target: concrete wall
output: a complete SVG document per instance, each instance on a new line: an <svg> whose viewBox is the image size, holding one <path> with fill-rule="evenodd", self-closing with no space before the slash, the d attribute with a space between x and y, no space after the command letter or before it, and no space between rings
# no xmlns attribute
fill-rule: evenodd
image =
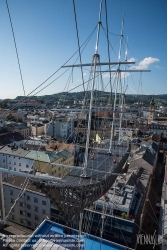
<svg viewBox="0 0 167 250"><path fill-rule="evenodd" d="M46 217L50 218L50 199L45 196L45 195L35 192L27 190L24 194L19 200L13 210L9 218L9 220L10 220L23 226L30 227L28 228L35 229ZM3 185L5 201L5 212L7 215L9 211L15 200L18 196L20 192L20 188L15 187L6 183L3 184Z"/></svg>

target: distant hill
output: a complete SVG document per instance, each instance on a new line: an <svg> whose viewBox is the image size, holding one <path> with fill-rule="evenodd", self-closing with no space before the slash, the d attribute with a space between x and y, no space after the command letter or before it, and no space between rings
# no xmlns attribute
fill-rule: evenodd
<svg viewBox="0 0 167 250"><path fill-rule="evenodd" d="M77 92L67 93L67 92L52 94L53 95L35 96L31 96L26 98L29 100L37 100L42 101L48 105L55 104L59 102L66 104L73 104L75 100L76 101L78 102L83 100L84 98L84 93L82 90L81 92ZM152 95L136 95L128 94L126 95L125 96L125 103L128 104L132 104L138 102L142 103L147 106L148 105L150 104L152 97ZM154 98L156 105L160 105L167 106L167 94L162 94L164 95L154 95ZM109 98L110 94L109 92L105 92L104 94L103 92L103 103L107 103ZM96 91L96 89L94 95L96 99L96 100L101 101L101 91ZM24 96L19 96L14 99L16 102L24 98ZM89 100L90 96L90 92L87 93L87 97Z"/></svg>

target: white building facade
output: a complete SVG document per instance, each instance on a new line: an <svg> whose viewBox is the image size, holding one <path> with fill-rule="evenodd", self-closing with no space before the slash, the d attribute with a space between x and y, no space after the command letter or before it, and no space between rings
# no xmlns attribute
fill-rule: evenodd
<svg viewBox="0 0 167 250"><path fill-rule="evenodd" d="M66 120L62 119L64 120L59 120L53 121L45 125L45 134L49 136L58 137L62 138L63 139L68 139L73 138L74 128L74 121L72 119Z"/></svg>
<svg viewBox="0 0 167 250"><path fill-rule="evenodd" d="M160 135L163 135L164 138L167 138L167 123L160 123L156 122L158 123L150 123L148 126L147 133L152 133Z"/></svg>
<svg viewBox="0 0 167 250"><path fill-rule="evenodd" d="M32 159L26 158L26 154L29 152L21 148L15 148L6 146L0 150L0 168L4 168L10 170L16 171L19 172L23 172L32 173L34 168L34 160ZM6 173L3 173L3 179L7 178L11 175L10 174Z"/></svg>
<svg viewBox="0 0 167 250"><path fill-rule="evenodd" d="M12 211L9 217L9 220L19 224L26 227L33 229L33 230L37 228L40 223L45 219L50 217L50 199L45 196L45 194L44 194L27 189L25 192L18 201L12 210ZM15 185L18 185L19 180L18 182L15 178L12 178L14 183L12 184L14 185L5 182L3 184L3 188L5 200L4 199L5 210L5 214L7 215L20 193L21 189L21 187L16 187Z"/></svg>

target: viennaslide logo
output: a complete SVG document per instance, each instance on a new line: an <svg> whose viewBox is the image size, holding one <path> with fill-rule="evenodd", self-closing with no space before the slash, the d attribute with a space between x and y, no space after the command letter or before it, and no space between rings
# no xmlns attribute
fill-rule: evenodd
<svg viewBox="0 0 167 250"><path fill-rule="evenodd" d="M153 246L153 250L154 249L156 245L161 245L159 244L167 245L167 239L165 239L161 236L156 234L156 229L154 233L155 234L149 235L151 234L138 234L137 237L137 244L144 245L151 245Z"/></svg>

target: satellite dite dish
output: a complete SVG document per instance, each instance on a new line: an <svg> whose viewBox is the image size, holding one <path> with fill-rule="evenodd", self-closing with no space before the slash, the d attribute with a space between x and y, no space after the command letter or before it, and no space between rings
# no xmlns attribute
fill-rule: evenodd
<svg viewBox="0 0 167 250"><path fill-rule="evenodd" d="M157 208L158 207L161 207L161 204L160 203L156 203Z"/></svg>

